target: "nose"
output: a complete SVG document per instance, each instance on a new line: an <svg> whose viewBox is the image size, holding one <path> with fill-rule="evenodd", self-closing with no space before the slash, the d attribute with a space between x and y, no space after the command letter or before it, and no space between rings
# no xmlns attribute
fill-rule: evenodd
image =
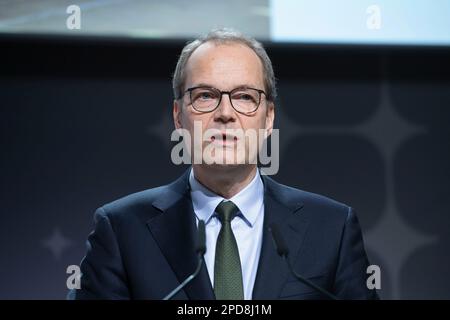
<svg viewBox="0 0 450 320"><path fill-rule="evenodd" d="M229 121L234 122L236 119L236 113L232 105L231 104L229 93L222 93L222 97L218 107L217 108L214 113L214 119L215 121L219 121L224 123L231 122Z"/></svg>

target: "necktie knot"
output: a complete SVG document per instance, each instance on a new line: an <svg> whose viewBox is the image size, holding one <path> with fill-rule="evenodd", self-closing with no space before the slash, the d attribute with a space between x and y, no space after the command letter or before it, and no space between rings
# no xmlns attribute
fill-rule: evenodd
<svg viewBox="0 0 450 320"><path fill-rule="evenodd" d="M227 223L231 222L233 218L238 214L239 208L231 201L227 201L223 200L217 207L216 210L215 210L221 223Z"/></svg>

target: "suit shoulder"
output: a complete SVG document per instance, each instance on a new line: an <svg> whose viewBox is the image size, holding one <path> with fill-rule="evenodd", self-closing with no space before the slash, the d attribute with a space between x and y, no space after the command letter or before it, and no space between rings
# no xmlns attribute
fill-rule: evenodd
<svg viewBox="0 0 450 320"><path fill-rule="evenodd" d="M146 215L152 208L152 203L159 197L164 196L168 196L169 191L166 185L148 189L130 194L105 204L98 209L96 212L104 216L121 219L127 218L131 215Z"/></svg>
<svg viewBox="0 0 450 320"><path fill-rule="evenodd" d="M164 208L169 206L185 195L188 185L189 170L186 170L184 174L168 184L148 189L130 194L108 203L97 209L96 214L102 216L115 220L116 223L124 223L128 224L136 221L137 218L140 221L147 221L162 212Z"/></svg>
<svg viewBox="0 0 450 320"><path fill-rule="evenodd" d="M331 215L341 219L346 219L351 209L347 204L338 201L327 196L307 191L282 184L270 179L276 186L277 199L286 204L290 204L292 203L297 204L301 203L310 212L314 212L314 215L330 218Z"/></svg>

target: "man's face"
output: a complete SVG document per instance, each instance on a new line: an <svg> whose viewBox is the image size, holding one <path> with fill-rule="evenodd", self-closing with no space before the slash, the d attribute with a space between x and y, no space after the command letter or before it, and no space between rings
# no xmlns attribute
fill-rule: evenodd
<svg viewBox="0 0 450 320"><path fill-rule="evenodd" d="M186 79L184 89L200 86L207 86L216 88L222 91L230 91L239 87L248 87L265 90L262 64L259 58L252 49L239 43L219 44L208 42L203 44L195 50L189 59L186 66ZM261 100L258 110L249 114L243 114L236 111L231 104L228 95L224 94L219 105L214 111L206 113L200 113L192 107L189 93L187 93L179 100L174 101L173 115L176 129L182 128L188 130L192 138L192 146L194 142L194 122L201 123L202 135L210 128L224 133L229 129L241 129L245 133L253 131L259 134L261 128L266 132L267 136L271 134L274 120L274 104L266 100L266 95L261 94ZM209 150L221 149L226 158L226 163L242 163L256 157L255 145L260 146L262 142L262 137L252 144L246 139L237 141L238 137L218 135L213 136L202 136L202 150L206 150L209 144ZM246 148L238 148L238 143Z"/></svg>

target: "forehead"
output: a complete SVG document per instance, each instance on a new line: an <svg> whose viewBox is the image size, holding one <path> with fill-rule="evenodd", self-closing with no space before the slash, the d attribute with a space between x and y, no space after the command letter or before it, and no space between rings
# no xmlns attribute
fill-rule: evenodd
<svg viewBox="0 0 450 320"><path fill-rule="evenodd" d="M232 42L228 43L222 43L206 42L198 47L192 54L187 63L186 68L186 86L188 87L200 84L207 84L223 90L227 89L231 89L237 86L246 85L261 88L263 84L263 68L261 60L253 50L244 44Z"/></svg>

